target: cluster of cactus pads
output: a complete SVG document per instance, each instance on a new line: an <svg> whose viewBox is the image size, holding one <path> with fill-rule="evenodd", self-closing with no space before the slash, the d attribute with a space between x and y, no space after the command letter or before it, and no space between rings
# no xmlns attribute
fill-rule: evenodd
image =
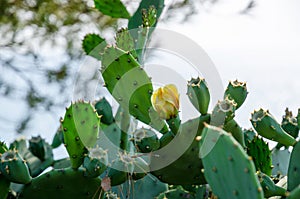
<svg viewBox="0 0 300 199"><path fill-rule="evenodd" d="M56 198L147 199L252 199L275 198L300 199L300 145L297 140L300 126L300 112L296 118L287 108L282 123L278 123L268 110L260 109L254 111L251 116L252 129L243 129L235 118L235 112L243 105L248 93L245 82L230 81L224 93L224 98L217 103L212 110L209 110L210 96L208 85L202 77L193 78L187 82L187 96L200 115L182 123L179 114L179 95L175 85L167 85L154 91L151 79L142 67L145 56L145 48L164 6L164 0L143 0L135 14L131 16L120 0L95 0L95 7L104 14L112 17L129 19L128 27L139 31L132 31L124 28L117 32L115 45L108 46L106 40L95 34L88 34L83 41L83 48L87 54L101 61L101 72L107 89L119 104L118 110L114 109L105 97L94 102L76 101L67 107L65 114L60 120L61 124L50 144L39 136L33 137L28 141L24 139L17 139L8 146L0 141L0 199L13 198L38 199ZM56 160L52 151L63 144L70 157ZM279 143L272 150L263 138Z"/></svg>

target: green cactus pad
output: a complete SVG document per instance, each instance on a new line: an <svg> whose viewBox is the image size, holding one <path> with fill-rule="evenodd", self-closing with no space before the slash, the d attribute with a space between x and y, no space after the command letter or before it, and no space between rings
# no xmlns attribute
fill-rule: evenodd
<svg viewBox="0 0 300 199"><path fill-rule="evenodd" d="M271 176L272 170L272 165L271 152L268 145L262 138L256 137L252 140L252 141L247 143L247 154L252 157L252 159L255 165L257 171L260 171L268 175L269 176Z"/></svg>
<svg viewBox="0 0 300 199"><path fill-rule="evenodd" d="M8 148L5 143L0 141L0 154L2 154L8 150Z"/></svg>
<svg viewBox="0 0 300 199"><path fill-rule="evenodd" d="M186 191L179 187L175 188L177 189L172 189L160 194L157 198L158 199L188 199L186 198L191 199L196 199L196 197L192 194Z"/></svg>
<svg viewBox="0 0 300 199"><path fill-rule="evenodd" d="M273 164L272 175L274 176L279 175L283 175L283 176L287 175L288 171L288 166L290 159L291 153L288 149L280 150L275 148L275 149L272 150L272 166Z"/></svg>
<svg viewBox="0 0 300 199"><path fill-rule="evenodd" d="M294 138L296 139L298 136L299 132L299 128L297 123L297 119L293 116L292 112L287 108L286 107L285 114L283 117L281 124L281 126L283 129L285 131Z"/></svg>
<svg viewBox="0 0 300 199"><path fill-rule="evenodd" d="M96 147L95 148L89 149L89 155L84 158L83 166L86 170L85 172L85 176L92 178L100 176L106 169L106 167L108 164L108 160L107 151L103 150L102 148Z"/></svg>
<svg viewBox="0 0 300 199"><path fill-rule="evenodd" d="M151 161L150 167L152 171L151 173L157 177L160 181L171 184L176 185L206 184L205 179L201 170L203 167L201 159L198 157L199 149L199 136L201 136L202 130L205 122L209 124L210 116L211 115L207 115L188 121L182 124L182 127L178 134L174 137L170 143L164 146L162 139L160 144L163 146L160 150L152 152ZM162 162L170 161L168 165L160 169ZM183 154L177 158L176 154Z"/></svg>
<svg viewBox="0 0 300 199"><path fill-rule="evenodd" d="M62 127L60 126L54 136L52 140L51 147L54 149L58 147L63 143L64 143L64 137Z"/></svg>
<svg viewBox="0 0 300 199"><path fill-rule="evenodd" d="M287 194L287 190L281 187L276 185L272 179L267 175L263 173L259 172L258 173L259 180L263 189L265 199L273 196L286 196Z"/></svg>
<svg viewBox="0 0 300 199"><path fill-rule="evenodd" d="M71 165L70 158L68 157L66 158L65 158L57 160L54 161L52 166L53 166L54 169L62 169L66 168L71 167Z"/></svg>
<svg viewBox="0 0 300 199"><path fill-rule="evenodd" d="M150 10L148 9L152 6L154 6L157 11L156 16L156 21L160 16L164 7L164 0L142 0L138 8L134 14L130 19L128 23L128 28L131 29L136 29L143 25L143 20L142 13L143 15L143 10ZM155 26L157 24L155 23L151 26ZM134 38L136 38L135 36Z"/></svg>
<svg viewBox="0 0 300 199"><path fill-rule="evenodd" d="M82 164L84 156L87 152L86 147L93 147L96 142L100 123L100 119L96 111L91 104L83 102L76 102L66 109L66 112L63 120L61 121L64 133L64 139L66 148L69 154L73 169L74 168L77 168Z"/></svg>
<svg viewBox="0 0 300 199"><path fill-rule="evenodd" d="M122 184L131 178L129 177L135 173L137 174L140 173L145 174L150 171L149 170L149 165L142 158L138 157L133 157L129 154L126 153L122 154L120 153L118 158L112 161L111 166L107 169L107 173L106 176L110 178L111 182L111 186L116 186Z"/></svg>
<svg viewBox="0 0 300 199"><path fill-rule="evenodd" d="M289 196L285 199L299 199L300 197L300 185L298 186L292 191L287 194Z"/></svg>
<svg viewBox="0 0 300 199"><path fill-rule="evenodd" d="M192 78L188 83L187 94L189 98L189 99L195 108L203 115L207 114L208 108L210 101L210 95L209 90L207 84L205 80L199 77L195 78L197 79Z"/></svg>
<svg viewBox="0 0 300 199"><path fill-rule="evenodd" d="M160 146L160 142L156 134L156 133L149 129L142 128L137 130L133 133L135 143L139 151L143 153L149 153L149 152L157 150Z"/></svg>
<svg viewBox="0 0 300 199"><path fill-rule="evenodd" d="M245 129L243 130L244 134L244 141L247 145L247 143L252 141L257 135L253 129L251 128L249 129Z"/></svg>
<svg viewBox="0 0 300 199"><path fill-rule="evenodd" d="M16 139L12 144L11 142L10 149L12 149L17 150L22 159L25 160L30 172L30 175L33 177L37 176L47 168L52 165L53 161L53 153L50 145L47 144L47 149L45 155L44 161L41 161L39 158L32 154L32 153L27 147L27 142L25 139L21 138L20 139Z"/></svg>
<svg viewBox="0 0 300 199"><path fill-rule="evenodd" d="M123 18L128 19L130 18L130 14L128 12L126 8L120 0L94 0L95 6L99 11L106 15L110 16L114 18Z"/></svg>
<svg viewBox="0 0 300 199"><path fill-rule="evenodd" d="M225 123L233 119L235 115L236 105L236 104L234 101L227 98L219 102L218 100L218 102L214 108L212 113L211 120L210 124L214 126L221 127L223 127Z"/></svg>
<svg viewBox="0 0 300 199"><path fill-rule="evenodd" d="M254 128L258 133L260 135L266 138L280 143L287 146L293 146L296 142L296 140L282 129L280 125L275 119L269 112L268 110L266 111L262 109L258 109L260 110L255 111L251 114L251 118L250 120Z"/></svg>
<svg viewBox="0 0 300 199"><path fill-rule="evenodd" d="M105 124L108 125L112 124L114 121L113 113L112 112L112 108L108 101L107 102L106 98L103 98L97 101L96 102L94 106L99 116L101 116L100 121Z"/></svg>
<svg viewBox="0 0 300 199"><path fill-rule="evenodd" d="M211 126L206 126L203 131L200 148L200 153L204 167L204 174L207 181L212 189L213 193L219 198L226 199L263 199L263 193L262 188L255 173L255 167L252 161L242 148L231 135L219 128Z"/></svg>
<svg viewBox="0 0 300 199"><path fill-rule="evenodd" d="M41 199L39 198L48 199L59 198L70 199L75 198L82 199L91 198L89 199L95 198L99 198L101 191L101 180L98 178L88 178L84 176L84 171L80 169L76 170L70 169L53 170L33 179L31 183L25 186L22 191L19 195L19 198L30 199Z"/></svg>
<svg viewBox="0 0 300 199"><path fill-rule="evenodd" d="M121 28L116 34L116 46L121 49L127 52L128 50L131 53L134 58L137 58L137 55L135 49L135 43L130 33L127 28Z"/></svg>
<svg viewBox="0 0 300 199"><path fill-rule="evenodd" d="M150 174L148 174L143 178L139 180L135 181L128 181L118 186L113 187L112 190L118 195L120 199L132 199L155 198L161 193L167 190L167 184L165 184L161 182L154 176Z"/></svg>
<svg viewBox="0 0 300 199"><path fill-rule="evenodd" d="M46 153L48 153L47 149L48 150L52 150L51 146L47 143L46 143L44 139L39 136L34 137L34 135L29 141L29 149L32 153L34 155L39 158L39 159L43 161L46 157ZM53 153L51 152L50 152L51 154Z"/></svg>
<svg viewBox="0 0 300 199"><path fill-rule="evenodd" d="M21 157L16 150L9 150L7 151L1 155L0 169L1 175L5 176L9 181L16 183L25 184L30 183L32 179L30 175L29 170L25 162Z"/></svg>
<svg viewBox="0 0 300 199"><path fill-rule="evenodd" d="M138 57L139 62L142 64L144 63L144 56L147 49L147 46L152 33L154 30L153 26L155 26L157 18L157 11L155 7L156 6L151 6L147 9L142 9L142 25L137 29L133 29L135 30L131 31L131 35L133 35L135 39L136 37L135 47Z"/></svg>
<svg viewBox="0 0 300 199"><path fill-rule="evenodd" d="M0 174L0 198L2 199L6 199L8 195L10 188L10 181L4 177L4 176Z"/></svg>
<svg viewBox="0 0 300 199"><path fill-rule="evenodd" d="M105 52L103 56L102 67L101 71L107 88L112 95L116 99L123 109L129 111L130 114L135 117L139 120L159 130L163 129L166 125L163 121L156 118L158 114L154 110L152 107L151 100L150 100L153 90L152 84L150 79L144 70L140 66L139 64L131 54L117 48L110 47L105 50Z"/></svg>
<svg viewBox="0 0 300 199"><path fill-rule="evenodd" d="M82 47L86 54L95 58L98 60L101 60L102 56L102 54L104 51L104 49L107 45L106 41L103 38L96 34L86 34L82 42Z"/></svg>
<svg viewBox="0 0 300 199"><path fill-rule="evenodd" d="M229 133L231 133L234 138L239 142L242 147L245 147L244 137L244 133L243 131L237 122L233 119L225 123L224 127L222 128Z"/></svg>
<svg viewBox="0 0 300 199"><path fill-rule="evenodd" d="M173 132L169 131L169 132L164 134L160 139L160 148L162 148L168 144L173 140L175 136Z"/></svg>
<svg viewBox="0 0 300 199"><path fill-rule="evenodd" d="M224 100L227 96L230 99L234 100L237 105L236 104L236 109L238 109L244 102L246 98L248 93L247 91L246 82L241 82L237 80L233 81L230 81L225 91L224 96Z"/></svg>
<svg viewBox="0 0 300 199"><path fill-rule="evenodd" d="M299 163L300 157L300 144L298 141L296 145L295 145L291 154L288 170L288 191L292 191L294 189L299 185L300 185L300 167Z"/></svg>

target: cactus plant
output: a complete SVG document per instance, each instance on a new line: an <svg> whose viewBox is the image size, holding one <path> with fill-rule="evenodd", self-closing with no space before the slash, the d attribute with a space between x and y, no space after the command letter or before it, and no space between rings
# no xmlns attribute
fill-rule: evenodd
<svg viewBox="0 0 300 199"><path fill-rule="evenodd" d="M126 18L126 19L130 18L130 14L128 12L126 8L120 0L116 0L112 1L108 0L94 0L95 6L99 11L106 15L110 16L114 18Z"/></svg>
<svg viewBox="0 0 300 199"><path fill-rule="evenodd" d="M228 97L230 99L234 100L236 104L236 109L238 109L244 102L246 98L248 93L247 89L246 84L245 82L241 82L237 80L233 81L230 81L226 89L224 94L224 98Z"/></svg>
<svg viewBox="0 0 300 199"><path fill-rule="evenodd" d="M19 198L29 199L38 199L42 197L46 199L57 198L99 198L102 193L101 188L101 180L98 178L91 178L85 177L83 169L75 170L70 168L68 169L53 170L33 179L31 183L25 186L22 191L19 195Z"/></svg>
<svg viewBox="0 0 300 199"><path fill-rule="evenodd" d="M256 199L274 197L278 199L299 199L299 150L298 135L300 124L300 108L296 118L288 108L280 125L268 111L261 109L252 113L251 122L255 130L243 130L235 116L235 112L244 102L248 94L245 82L230 81L222 97L213 110L209 110L210 96L208 86L203 78L198 77L187 82L187 97L199 113L194 118L181 123L179 93L175 85L167 84L153 92L153 85L151 79L143 68L147 46L164 6L164 0L142 0L132 18L121 0L95 0L95 7L104 14L114 17L129 18L128 27L122 28L116 33L115 42L111 47L100 35L88 34L83 41L83 48L86 53L101 62L101 73L107 89L119 105L117 112L113 114L117 107L109 103L106 96L94 102L86 102L80 101L73 103L68 107L59 127L55 134L50 146L40 135L28 141L24 138L14 140L8 149L4 143L0 141L0 198L80 198L122 199L129 198L161 198L234 199ZM56 160L52 150L64 144L69 156ZM261 136L277 142L277 146L271 149ZM290 146L293 150L290 158Z"/></svg>
<svg viewBox="0 0 300 199"><path fill-rule="evenodd" d="M231 135L219 128L207 125L204 129L202 136L199 155L202 159L204 167L204 174L207 181L210 185L214 194L219 197L224 199L241 198L247 198L251 199L256 198L263 198L263 191L261 186L255 173L255 167L250 157L247 155L243 149L235 140Z"/></svg>
<svg viewBox="0 0 300 199"><path fill-rule="evenodd" d="M9 150L1 154L0 170L1 174L2 175L12 182L17 183L25 184L30 183L32 179L30 175L29 170L25 162L16 150Z"/></svg>
<svg viewBox="0 0 300 199"><path fill-rule="evenodd" d="M267 110L260 109L253 112L251 118L251 122L255 130L262 136L268 139L279 142L280 143L287 146L292 146L297 142L294 138L284 131L280 125L275 119L269 112L268 110Z"/></svg>
<svg viewBox="0 0 300 199"><path fill-rule="evenodd" d="M72 167L76 169L82 164L84 156L87 152L87 147L92 147L95 145L99 129L100 121L99 117L94 109L91 104L83 102L78 102L73 104L67 109L64 117L61 121L64 133L64 142L71 159Z"/></svg>
<svg viewBox="0 0 300 199"><path fill-rule="evenodd" d="M101 116L100 120L101 122L102 123L108 125L112 124L114 121L114 119L111 105L109 103L106 99L107 98L102 98L96 102L94 106L99 116Z"/></svg>
<svg viewBox="0 0 300 199"><path fill-rule="evenodd" d="M264 140L256 136L253 140L247 143L247 153L252 159L255 165L257 171L260 171L270 176L272 172L272 159L271 152L267 143L264 142Z"/></svg>
<svg viewBox="0 0 300 199"><path fill-rule="evenodd" d="M299 161L300 155L300 143L297 143L294 147L292 152L291 155L289 164L288 169L288 190L291 191L297 187L299 184L300 186L300 177L299 179L300 173Z"/></svg>
<svg viewBox="0 0 300 199"><path fill-rule="evenodd" d="M210 95L209 90L207 84L205 80L200 78L200 77L195 78L197 79L192 78L188 83L188 89L187 94L189 98L189 99L195 108L203 115L207 114L209 104L210 100Z"/></svg>

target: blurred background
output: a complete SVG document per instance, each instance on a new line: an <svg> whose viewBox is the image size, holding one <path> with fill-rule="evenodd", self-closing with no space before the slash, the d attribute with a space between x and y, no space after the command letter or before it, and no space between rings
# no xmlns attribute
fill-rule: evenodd
<svg viewBox="0 0 300 199"><path fill-rule="evenodd" d="M104 16L95 9L92 0L75 0L71 1L63 0L27 0L23 1L9 0L0 0L0 131L0 140L4 140L9 143L18 136L42 135L50 142L59 125L59 118L64 115L65 107L69 105L72 98L74 83L81 86L75 89L78 93L87 91L88 83L99 78L99 74L95 71L93 75L83 78L77 73L86 56L81 49L81 41L86 33L99 33L109 41L112 41L116 30L126 24L126 20L117 20ZM300 104L300 72L300 17L299 10L300 2L296 0L266 0L262 1L242 0L166 0L165 10L159 22L158 27L178 32L190 38L199 44L207 53L214 63L222 79L224 87L228 84L228 80L239 80L247 82L249 94L244 105L237 111L237 120L244 127L250 127L249 117L252 111L261 107L268 109L279 122L287 106L296 114ZM139 3L139 0L125 0L128 10L133 14ZM96 93L100 97L103 93Z"/></svg>

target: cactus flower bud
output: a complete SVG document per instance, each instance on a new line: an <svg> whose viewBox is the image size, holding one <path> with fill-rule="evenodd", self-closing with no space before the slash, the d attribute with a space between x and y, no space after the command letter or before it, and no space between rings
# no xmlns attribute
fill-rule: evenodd
<svg viewBox="0 0 300 199"><path fill-rule="evenodd" d="M151 97L151 101L154 108L158 113L161 118L164 119L168 120L177 116L179 108L179 94L175 85L171 84L170 84L156 90L152 95Z"/></svg>

